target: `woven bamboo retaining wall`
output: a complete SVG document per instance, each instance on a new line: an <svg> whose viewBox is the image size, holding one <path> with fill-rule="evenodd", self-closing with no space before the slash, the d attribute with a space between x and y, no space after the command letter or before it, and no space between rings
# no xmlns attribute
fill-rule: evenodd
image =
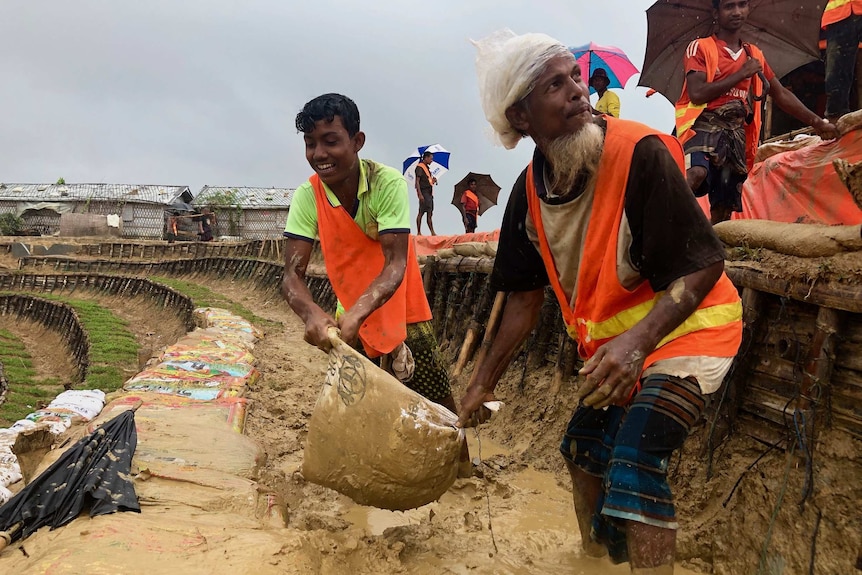
<svg viewBox="0 0 862 575"><path fill-rule="evenodd" d="M1 273L0 278L0 291L14 291L65 292L70 295L77 290L85 290L113 296L141 296L146 297L161 306L173 309L189 331L195 327L193 316L194 304L190 298L168 287L141 277L132 277L95 273L72 274L68 273Z"/></svg>
<svg viewBox="0 0 862 575"><path fill-rule="evenodd" d="M283 272L283 264L278 262L254 259L215 257L152 262L121 260L80 260L50 256L30 256L19 260L20 267L24 269L36 269L43 270L49 274L72 272L98 274L130 274L143 277L156 275L187 276L195 277L202 276L251 282L259 289L279 291ZM309 267L307 282L316 302L324 309L330 312L334 311L336 298L328 281L321 268Z"/></svg>
<svg viewBox="0 0 862 575"><path fill-rule="evenodd" d="M727 270L737 286L746 288L743 292L746 326L743 347L726 388L716 397L732 425L763 442L773 443L791 430L793 413L797 408L805 410L817 425L832 425L862 438L862 359L862 290L853 287L831 288L816 285L801 291L796 284L779 282L730 263ZM457 257L441 260L426 258L423 267L423 280L432 309L436 334L443 350L453 362L455 375L472 359L477 361L488 350L495 328L487 329L494 309L502 309L503 296L491 294L488 285L493 258ZM270 260L217 257L157 262L110 260L82 261L51 257L31 257L20 260L23 267L52 268L57 271L74 271L203 276L249 281L264 289L279 290L284 265ZM579 363L575 344L567 337L555 297L548 289L539 320L510 369L519 370L522 382L527 371L549 364L554 368L554 390L570 379ZM307 280L314 299L326 310L333 311L336 297L319 267Z"/></svg>
<svg viewBox="0 0 862 575"><path fill-rule="evenodd" d="M270 239L266 240L255 240L233 243L207 242L146 243L122 241L77 245L75 255L115 259L145 259L162 260L184 258L217 257L230 257L234 258L247 257L279 261L283 259L282 239ZM13 243L9 242L0 245L7 253L11 253ZM27 238L21 238L21 243L28 245ZM63 244L63 238L57 238L57 244Z"/></svg>
<svg viewBox="0 0 862 575"><path fill-rule="evenodd" d="M20 294L0 295L0 315L12 315L42 324L47 328L57 332L65 342L72 356L77 370L73 378L76 384L82 382L86 377L89 364L89 338L73 308L65 303L57 302L33 296Z"/></svg>
<svg viewBox="0 0 862 575"><path fill-rule="evenodd" d="M744 316L746 332L737 368L738 375L731 379L732 387L744 388L730 397L731 409L738 411L745 429L760 429L759 438L774 442L783 431L797 424L791 419L796 409L806 413L815 428L828 424L862 439L862 286L809 285L803 290L799 283L765 275L762 271L730 262L726 271L736 285L742 288Z"/></svg>

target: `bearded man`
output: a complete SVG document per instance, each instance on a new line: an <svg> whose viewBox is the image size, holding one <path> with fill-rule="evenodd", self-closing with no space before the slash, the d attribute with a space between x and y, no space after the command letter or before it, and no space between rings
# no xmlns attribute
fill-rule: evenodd
<svg viewBox="0 0 862 575"><path fill-rule="evenodd" d="M476 43L479 86L484 113L503 146L512 149L526 136L536 145L532 161L515 183L504 215L491 288L509 293L499 332L460 403L460 426L477 425L491 415L482 403L494 400L493 390L515 352L534 327L549 283L559 302L568 333L578 341L579 353L586 360L578 393L580 403L570 421L560 448L573 481L574 502L585 552L593 556L608 553L615 562L629 561L634 573L672 573L677 522L666 474L671 452L680 447L703 412L706 395L718 390L741 341L741 305L737 292L724 273L724 249L691 194L684 175L682 150L677 140L637 123L591 113L584 73L564 44L542 34L516 35L506 29Z"/></svg>

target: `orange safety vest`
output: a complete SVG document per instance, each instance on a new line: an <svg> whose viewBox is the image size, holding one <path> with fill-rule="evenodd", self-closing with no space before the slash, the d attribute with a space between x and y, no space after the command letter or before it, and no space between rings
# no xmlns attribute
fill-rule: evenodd
<svg viewBox="0 0 862 575"><path fill-rule="evenodd" d="M425 172L427 176L429 184L433 187L434 183L433 177L430 171L430 170L426 164L420 160L419 165Z"/></svg>
<svg viewBox="0 0 862 575"><path fill-rule="evenodd" d="M681 95L675 106L676 112L676 130L680 143L684 144L696 134L692 128L695 121L706 108L706 104L692 104L687 88L687 80L684 81ZM759 102L754 102L753 121L745 126L746 138L746 156L748 171L752 169L760 137L762 112ZM705 57L707 82L713 82L717 70L718 56L718 48L714 36L695 40L703 50ZM752 57L759 61L765 69L765 59L761 50L754 45L743 43L749 49ZM751 78L749 90L753 90L756 95L762 92L762 80L756 75Z"/></svg>
<svg viewBox="0 0 862 575"><path fill-rule="evenodd" d="M477 195L469 189L467 189L462 196L462 200L461 202L464 207L466 213L478 213L479 205L479 200ZM468 203L472 203L471 204L476 207L468 210L467 207Z"/></svg>
<svg viewBox="0 0 862 575"><path fill-rule="evenodd" d="M681 147L677 140L635 122L606 118L607 128L595 191L578 277L574 309L563 290L542 222L540 200L536 192L532 164L528 168L526 181L529 212L538 234L541 255L562 311L569 335L578 341L579 354L585 359L591 358L599 347L630 329L647 316L665 292L654 292L646 280L631 291L620 285L617 272L617 252L619 231L625 205L625 193L634 147L643 138L652 134L660 137L683 170L683 156ZM693 313L659 342L655 350L646 357L643 369L662 359L683 356L733 357L741 344L742 324L742 306L737 290L726 275L722 275Z"/></svg>
<svg viewBox="0 0 862 575"><path fill-rule="evenodd" d="M853 15L858 15L862 14L862 0L829 0L826 5L821 21L821 27L825 28L830 25L843 20Z"/></svg>
<svg viewBox="0 0 862 575"><path fill-rule="evenodd" d="M385 260L381 244L366 235L342 206L335 207L330 204L319 176L315 174L309 180L314 190L318 221L318 233L329 279L335 293L345 309L349 310L383 269ZM390 299L368 317L359 329L359 337L369 357L376 357L390 352L406 339L406 325L432 319L431 309L426 298L413 240L410 236L404 280Z"/></svg>

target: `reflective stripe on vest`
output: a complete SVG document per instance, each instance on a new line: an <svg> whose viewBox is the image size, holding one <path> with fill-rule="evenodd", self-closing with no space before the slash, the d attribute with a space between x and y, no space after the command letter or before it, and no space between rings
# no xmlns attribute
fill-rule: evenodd
<svg viewBox="0 0 862 575"><path fill-rule="evenodd" d="M599 322L594 322L583 320L586 342L611 339L627 331L644 318L654 307L657 302L666 292L656 292L655 298L647 301L625 310L606 320ZM698 309L673 331L660 341L656 348L661 347L670 341L684 335L698 330L721 326L741 319L741 301L729 303Z"/></svg>
<svg viewBox="0 0 862 575"><path fill-rule="evenodd" d="M535 178L543 176L534 173L532 162L528 168L526 186L529 213L537 232L541 255L562 311L569 335L578 340L579 352L584 359L590 358L601 345L630 329L647 316L665 292L653 292L646 280L630 291L619 283L617 272L617 249L620 223L624 211L625 195L632 155L637 142L650 134L659 137L665 144L682 172L683 156L678 141L637 123L607 118L607 130L581 263L579 268L574 310L562 286L541 218L541 202L536 193ZM718 357L731 357L735 355L741 340L741 324L742 308L736 289L723 273L719 280L691 315L667 335L646 358L644 368L662 359L691 355L706 355Z"/></svg>
<svg viewBox="0 0 862 575"><path fill-rule="evenodd" d="M825 28L830 25L843 20L854 14L862 14L862 0L829 0L826 5L821 21L821 27Z"/></svg>

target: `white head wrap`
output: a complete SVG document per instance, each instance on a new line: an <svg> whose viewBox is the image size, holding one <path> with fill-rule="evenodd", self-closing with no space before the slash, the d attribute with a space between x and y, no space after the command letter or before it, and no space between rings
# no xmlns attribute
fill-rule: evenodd
<svg viewBox="0 0 862 575"><path fill-rule="evenodd" d="M513 149L523 137L509 122L505 115L507 109L528 95L533 88L534 83L550 59L562 55L569 54L568 50L562 43L544 34L536 33L517 35L509 29L502 29L478 41L472 41L477 48L476 67L481 102L486 118L493 129L497 140L507 149Z"/></svg>

